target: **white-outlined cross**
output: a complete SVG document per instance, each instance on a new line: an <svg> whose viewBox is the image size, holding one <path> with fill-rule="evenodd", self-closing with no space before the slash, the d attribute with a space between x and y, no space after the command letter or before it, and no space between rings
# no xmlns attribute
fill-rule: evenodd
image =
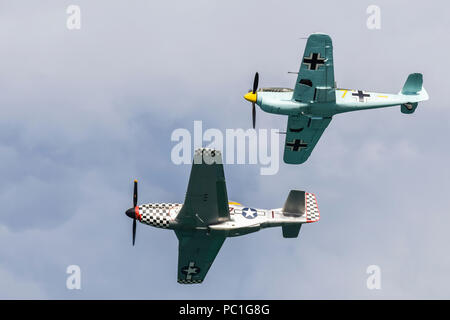
<svg viewBox="0 0 450 320"><path fill-rule="evenodd" d="M189 265L184 267L183 266L182 273L186 274L186 280L191 280L193 275L197 274L200 270L201 269L195 266L195 262L189 262Z"/></svg>
<svg viewBox="0 0 450 320"><path fill-rule="evenodd" d="M326 59L322 57L320 53L315 53L311 52L309 56L305 56L303 59L303 63L307 65L309 71L310 70L314 70L312 71L318 70L318 69L321 65L325 65Z"/></svg>

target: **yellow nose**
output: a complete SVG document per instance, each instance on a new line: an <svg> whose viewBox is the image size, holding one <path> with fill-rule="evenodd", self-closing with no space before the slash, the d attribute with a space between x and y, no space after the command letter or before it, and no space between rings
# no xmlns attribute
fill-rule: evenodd
<svg viewBox="0 0 450 320"><path fill-rule="evenodd" d="M257 98L257 94L255 93L250 92L246 94L245 93L244 97L247 101L251 102L256 103Z"/></svg>

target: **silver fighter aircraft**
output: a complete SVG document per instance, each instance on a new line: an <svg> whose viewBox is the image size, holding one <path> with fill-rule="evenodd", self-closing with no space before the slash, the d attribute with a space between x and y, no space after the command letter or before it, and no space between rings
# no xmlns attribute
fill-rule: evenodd
<svg viewBox="0 0 450 320"><path fill-rule="evenodd" d="M244 235L271 227L281 227L284 238L297 238L302 224L319 221L320 217L316 196L311 193L291 189L283 208L271 209L258 209L245 206L228 200L221 153L217 150L202 148L195 151L194 159L184 204L174 203L153 203L137 205L137 181L134 182L133 207L126 211L126 215L133 219L133 236L132 241L134 246L136 234L136 221L155 227L174 230L179 241L178 270L178 282L182 284L195 284L203 281L215 258L226 238Z"/></svg>

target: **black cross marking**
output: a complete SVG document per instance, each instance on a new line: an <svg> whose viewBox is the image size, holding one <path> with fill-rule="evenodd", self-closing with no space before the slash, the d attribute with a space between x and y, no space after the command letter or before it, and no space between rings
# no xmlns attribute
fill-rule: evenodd
<svg viewBox="0 0 450 320"><path fill-rule="evenodd" d="M303 62L304 63L308 65L308 69L311 70L317 70L320 65L324 65L325 63L325 58L322 58L320 54L321 53L310 53L310 56L308 57L304 57Z"/></svg>
<svg viewBox="0 0 450 320"><path fill-rule="evenodd" d="M359 102L364 102L366 97L370 97L370 94L366 94L362 91L360 90L359 89L357 93L353 93L352 96L358 96L359 98Z"/></svg>
<svg viewBox="0 0 450 320"><path fill-rule="evenodd" d="M291 147L292 151L296 151L295 152L299 151L303 148L307 148L308 144L303 141L303 140L296 139L292 142L288 142L286 143L286 147Z"/></svg>

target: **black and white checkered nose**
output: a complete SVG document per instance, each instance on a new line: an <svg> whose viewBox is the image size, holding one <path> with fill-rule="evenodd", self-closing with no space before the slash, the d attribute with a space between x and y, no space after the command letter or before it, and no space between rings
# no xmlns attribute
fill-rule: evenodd
<svg viewBox="0 0 450 320"><path fill-rule="evenodd" d="M131 208L129 209L125 212L127 216L133 219L136 217L135 208Z"/></svg>

